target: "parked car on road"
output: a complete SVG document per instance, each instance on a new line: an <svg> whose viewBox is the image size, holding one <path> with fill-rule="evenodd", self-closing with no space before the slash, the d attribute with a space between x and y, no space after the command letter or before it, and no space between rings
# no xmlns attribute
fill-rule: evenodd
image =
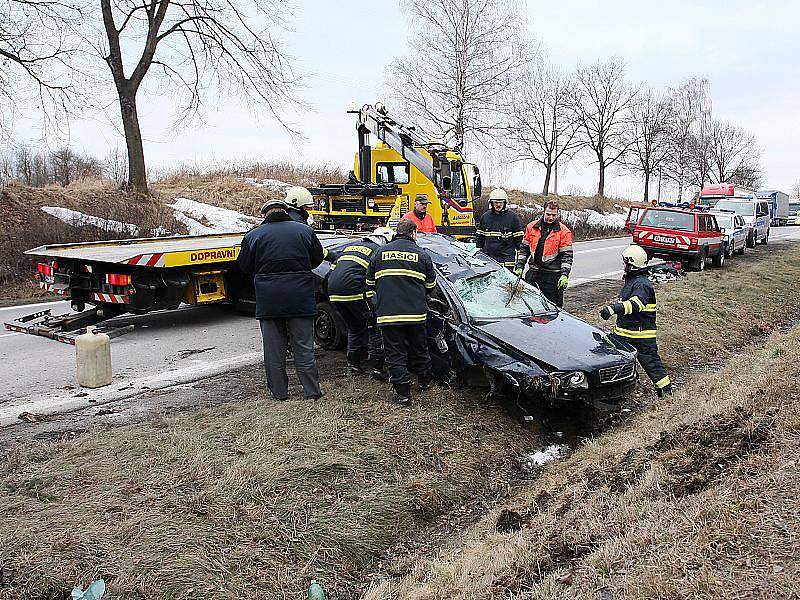
<svg viewBox="0 0 800 600"><path fill-rule="evenodd" d="M419 235L418 244L431 255L437 274L437 286L434 290L428 320L429 346L437 378L456 381L471 367L488 375L491 388L516 402L517 406L527 414L543 403L569 403L582 402L596 407L613 408L634 388L637 376L636 353L632 346L612 343L606 333L551 304L537 288L516 277L499 263L481 253L473 246L439 234ZM346 331L334 328L345 326L321 292L317 332L318 343L327 349L343 343ZM333 250L352 242L352 238L342 242L323 241ZM316 271L322 280L330 266L324 262Z"/></svg>
<svg viewBox="0 0 800 600"><path fill-rule="evenodd" d="M644 207L639 212L639 219L633 235L634 242L644 248L650 258L656 257L668 260L687 262L689 268L700 271L704 270L707 260L711 259L713 267L721 267L725 262L725 247L720 229L714 215L703 209L691 208L687 205L671 205L666 202L656 206Z"/></svg>
<svg viewBox="0 0 800 600"><path fill-rule="evenodd" d="M715 206L715 210L731 211L741 216L750 229L747 244L748 248L753 248L759 240L763 244L768 244L771 222L769 204L766 200L728 199L718 200Z"/></svg>
<svg viewBox="0 0 800 600"><path fill-rule="evenodd" d="M800 225L800 201L789 201L787 225Z"/></svg>
<svg viewBox="0 0 800 600"><path fill-rule="evenodd" d="M749 234L749 228L742 217L734 213L718 211L714 210L713 213L723 235L723 240L725 247L725 254L727 258L733 258L734 254L744 254L747 243L747 238Z"/></svg>

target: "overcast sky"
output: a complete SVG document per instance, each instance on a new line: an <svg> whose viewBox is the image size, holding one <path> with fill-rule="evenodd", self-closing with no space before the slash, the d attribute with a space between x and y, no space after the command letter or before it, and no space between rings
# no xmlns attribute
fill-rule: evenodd
<svg viewBox="0 0 800 600"><path fill-rule="evenodd" d="M715 116L736 122L757 135L762 151L765 187L787 191L800 176L800 45L800 2L787 0L757 2L741 0L646 2L630 0L562 0L558 2L528 0L528 27L554 62L569 71L577 64L617 56L625 60L630 81L658 88L677 85L689 76L709 78ZM361 104L381 99L387 64L407 51L408 22L395 0L297 1L290 18L292 31L283 33L286 50L296 58L297 71L306 74L306 88L301 92L306 108L298 120L307 139L296 145L283 130L231 99L209 107L203 124L176 133L171 129L169 93L150 93L139 102L148 165L161 168L184 162L209 163L240 159L290 159L294 161L329 162L349 167L356 144L353 117L344 113L349 101ZM125 143L109 119L117 117L115 104L105 113L88 114L70 127L70 144L79 149L102 157L110 148ZM596 187L596 167L583 157L560 175L560 192L576 188L591 194ZM528 166L505 176L505 183L539 192L543 173ZM617 176L607 181L606 194L634 198L640 194L641 183L628 176ZM36 142L37 131L32 121L18 121L19 136Z"/></svg>

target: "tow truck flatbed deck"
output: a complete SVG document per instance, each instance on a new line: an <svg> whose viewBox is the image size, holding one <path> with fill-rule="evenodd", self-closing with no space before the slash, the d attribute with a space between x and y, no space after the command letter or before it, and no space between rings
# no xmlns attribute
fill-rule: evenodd
<svg viewBox="0 0 800 600"><path fill-rule="evenodd" d="M173 267L193 265L203 263L232 261L236 259L244 233L215 234L199 236L182 236L151 238L45 245L26 251L25 254L56 259L73 259L92 262L154 267ZM320 232L320 239L330 236Z"/></svg>

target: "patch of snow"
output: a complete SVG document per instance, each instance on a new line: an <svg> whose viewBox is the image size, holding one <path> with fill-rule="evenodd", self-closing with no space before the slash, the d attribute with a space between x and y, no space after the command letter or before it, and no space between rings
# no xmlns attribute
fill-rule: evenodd
<svg viewBox="0 0 800 600"><path fill-rule="evenodd" d="M93 226L105 231L118 233L131 236L138 236L139 228L135 225L121 222L109 219L105 219L69 209L60 207L44 206L40 209L46 213L57 218L63 222L75 227Z"/></svg>
<svg viewBox="0 0 800 600"><path fill-rule="evenodd" d="M214 206L186 198L176 198L173 204L169 205L175 211L175 219L187 226L191 235L201 235L217 233L234 233L247 231L260 223L261 219L232 210Z"/></svg>
<svg viewBox="0 0 800 600"><path fill-rule="evenodd" d="M256 187L263 187L273 191L279 191L277 192L285 191L293 185L276 179L268 179L245 178L245 182Z"/></svg>
<svg viewBox="0 0 800 600"><path fill-rule="evenodd" d="M567 445L551 445L540 451L523 455L522 458L523 463L529 468L536 466L540 466L552 461L559 459L565 456L569 449Z"/></svg>

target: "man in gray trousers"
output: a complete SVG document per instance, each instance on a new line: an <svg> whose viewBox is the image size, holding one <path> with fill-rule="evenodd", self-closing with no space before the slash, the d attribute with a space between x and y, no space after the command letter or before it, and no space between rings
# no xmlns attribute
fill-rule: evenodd
<svg viewBox="0 0 800 600"><path fill-rule="evenodd" d="M314 269L322 262L324 251L312 228L293 220L287 212L287 204L281 200L270 200L264 206L261 213L265 215L264 222L244 236L237 262L239 269L246 274L253 276L256 296L256 317L260 322L263 341L264 363L268 388L276 400L288 400L288 379L286 369L286 346L291 343L297 374L307 399L320 399L322 395L314 353L314 321L316 310Z"/></svg>

